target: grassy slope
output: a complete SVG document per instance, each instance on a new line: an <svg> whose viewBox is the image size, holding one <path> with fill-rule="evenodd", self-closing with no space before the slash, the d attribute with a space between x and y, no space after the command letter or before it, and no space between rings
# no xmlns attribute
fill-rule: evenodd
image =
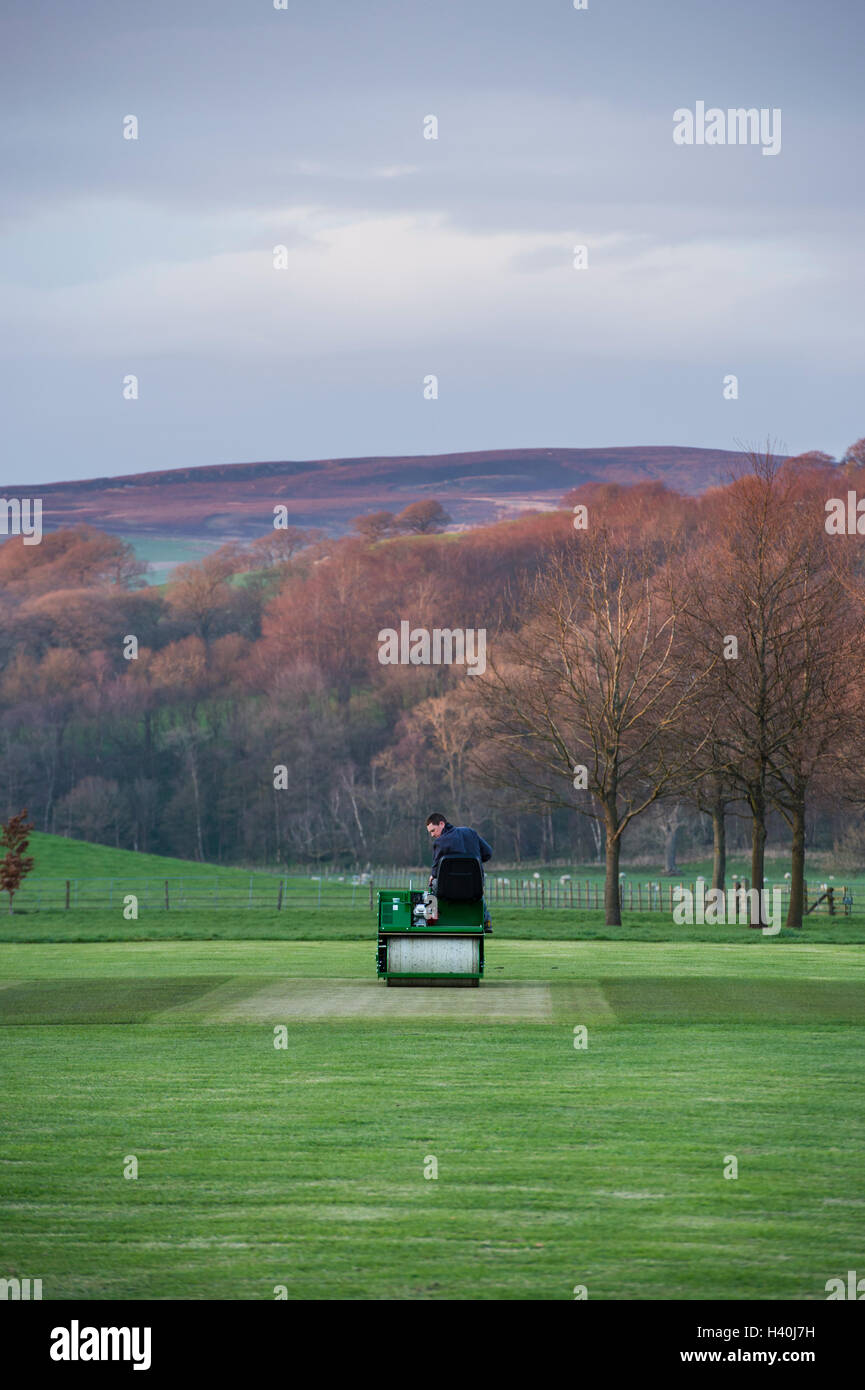
<svg viewBox="0 0 865 1390"><path fill-rule="evenodd" d="M30 853L36 862L27 884L50 878L127 876L136 877L152 876L162 878L179 875L212 877L244 872L180 859L107 846L34 831L30 837Z"/></svg>

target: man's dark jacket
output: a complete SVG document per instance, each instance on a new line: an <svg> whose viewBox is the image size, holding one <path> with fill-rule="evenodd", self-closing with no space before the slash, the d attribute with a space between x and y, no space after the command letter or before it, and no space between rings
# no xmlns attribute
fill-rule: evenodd
<svg viewBox="0 0 865 1390"><path fill-rule="evenodd" d="M442 834L434 842L431 876L435 878L440 859L445 855L455 854L471 856L484 863L492 857L492 847L470 827L456 827L446 821Z"/></svg>

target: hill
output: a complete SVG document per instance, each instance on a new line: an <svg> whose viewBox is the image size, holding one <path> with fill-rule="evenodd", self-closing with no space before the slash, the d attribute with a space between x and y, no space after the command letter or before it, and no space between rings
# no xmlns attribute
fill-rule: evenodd
<svg viewBox="0 0 865 1390"><path fill-rule="evenodd" d="M193 861L119 848L42 832L35 831L29 836L30 846L29 851L35 862L29 885L40 879L99 878L152 875L159 878L178 875L202 876L227 870Z"/></svg>
<svg viewBox="0 0 865 1390"><path fill-rule="evenodd" d="M272 524L274 504L285 504L292 524L322 527L332 533L343 531L352 517L378 509L396 510L425 495L442 501L459 525L479 524L531 509L553 507L567 490L584 482L629 483L658 480L683 493L697 494L729 477L741 455L731 451L665 446L588 449L522 449L434 455L240 463L158 471L123 476L6 488L42 498L45 530L81 522L133 539L143 537L243 538L258 535Z"/></svg>

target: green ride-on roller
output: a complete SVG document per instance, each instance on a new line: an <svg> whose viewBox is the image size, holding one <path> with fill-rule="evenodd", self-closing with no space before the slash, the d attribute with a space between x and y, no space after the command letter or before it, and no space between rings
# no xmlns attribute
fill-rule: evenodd
<svg viewBox="0 0 865 1390"><path fill-rule="evenodd" d="M376 959L377 973L389 985L431 985L477 987L484 969L484 921L483 874L479 860L466 856L443 856L439 864L437 878L427 892L408 889L378 890L378 943Z"/></svg>

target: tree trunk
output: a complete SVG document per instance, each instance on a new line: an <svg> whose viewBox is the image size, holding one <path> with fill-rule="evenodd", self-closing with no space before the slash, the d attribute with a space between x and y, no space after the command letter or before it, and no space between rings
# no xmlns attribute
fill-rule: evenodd
<svg viewBox="0 0 865 1390"><path fill-rule="evenodd" d="M712 808L713 840L713 856L712 889L726 890L726 834L725 803L719 798L714 804Z"/></svg>
<svg viewBox="0 0 865 1390"><path fill-rule="evenodd" d="M190 752L189 765L193 790L195 813L197 857L198 861L204 863L204 858L201 813L197 767L194 752Z"/></svg>
<svg viewBox="0 0 865 1390"><path fill-rule="evenodd" d="M668 824L665 836L664 855L664 876L671 876L677 874L677 850L680 831L682 827L678 819L678 807L674 813L674 817Z"/></svg>
<svg viewBox="0 0 865 1390"><path fill-rule="evenodd" d="M595 857L595 861L598 865L602 862L603 852L603 836L600 823L596 818L589 819L589 825L594 845Z"/></svg>
<svg viewBox="0 0 865 1390"><path fill-rule="evenodd" d="M786 927L801 928L803 924L805 865L805 809L804 800L800 800L793 809L791 817L792 834L791 883L790 899L786 921Z"/></svg>
<svg viewBox="0 0 865 1390"><path fill-rule="evenodd" d="M756 921L754 911L751 912L751 927L762 927L767 924L763 921L762 902L762 894L764 886L764 865L765 847L767 835L765 821L766 814L765 801L761 795L750 797L750 806L752 813L751 882L750 887L760 895L757 900L759 906L756 912Z"/></svg>
<svg viewBox="0 0 865 1390"><path fill-rule="evenodd" d="M605 926L621 926L620 891L619 879L620 841L617 817L613 809L607 808L605 815L606 839L606 866L604 902L605 908Z"/></svg>

